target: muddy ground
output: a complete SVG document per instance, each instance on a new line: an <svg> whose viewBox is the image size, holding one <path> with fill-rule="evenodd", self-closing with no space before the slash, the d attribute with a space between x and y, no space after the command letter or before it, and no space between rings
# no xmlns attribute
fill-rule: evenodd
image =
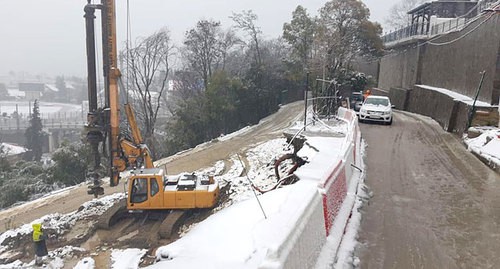
<svg viewBox="0 0 500 269"><path fill-rule="evenodd" d="M65 246L73 246L78 248L70 250L64 257L66 268L72 268L82 257L90 255L96 262L96 268L109 268L111 248L143 248L148 250L142 265L152 264L155 251L159 246L165 245L178 238L178 233L170 239L160 239L157 232L161 222L151 217L146 218L143 214L121 220L109 230L98 230L95 225L97 216L87 218L79 221L72 227L62 233L48 230L45 233L50 235L47 243L48 249L52 250ZM194 171L209 167L219 160L228 162L233 154L244 156L246 151L258 144L271 139L283 137L282 132L302 116L303 102L298 102L282 107L280 111L263 120L258 126L252 127L249 131L228 140L222 141L215 140L206 144L159 161L156 166L167 167L167 174L175 174L186 171ZM87 186L81 186L52 196L43 203L32 202L0 212L0 232L15 228L46 215L53 213L65 214L77 210L83 203L93 199L87 193ZM30 234L16 237L4 243L9 245L9 251L0 257L0 263L7 263L18 259L27 263L33 260L33 248ZM202 220L209 216L213 211L209 210L200 210L193 213L184 223L184 227ZM105 187L105 193L109 194L123 191L123 187L121 183L115 187ZM225 189L221 194L221 204L226 204L229 196Z"/></svg>
<svg viewBox="0 0 500 269"><path fill-rule="evenodd" d="M435 122L426 117L397 111L392 127L378 124L360 124L361 131L367 145L365 162L367 171L365 182L374 195L364 208L359 237L360 245L356 255L360 258L360 268L498 268L500 257L497 252L500 247L500 175L490 169L467 151L461 143L460 138L446 132Z"/></svg>

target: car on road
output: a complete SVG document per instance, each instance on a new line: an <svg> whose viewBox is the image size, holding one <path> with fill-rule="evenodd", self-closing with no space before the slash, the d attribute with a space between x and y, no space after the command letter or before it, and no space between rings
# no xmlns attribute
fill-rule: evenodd
<svg viewBox="0 0 500 269"><path fill-rule="evenodd" d="M356 113L359 112L363 102L363 96L362 92L353 92L351 93L350 102L350 108L354 110Z"/></svg>
<svg viewBox="0 0 500 269"><path fill-rule="evenodd" d="M386 124L391 125L393 121L392 109L393 107L391 103L389 97L384 96L369 95L365 100L362 105L360 109L359 116L359 121L362 122L369 121L382 122Z"/></svg>

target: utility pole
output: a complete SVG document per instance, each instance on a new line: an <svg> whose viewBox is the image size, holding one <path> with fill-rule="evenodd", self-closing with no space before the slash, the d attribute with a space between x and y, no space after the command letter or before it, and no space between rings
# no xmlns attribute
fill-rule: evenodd
<svg viewBox="0 0 500 269"><path fill-rule="evenodd" d="M307 121L307 108L308 104L307 99L308 95L309 79L309 71L307 71L306 76L306 82L304 94L304 101L305 105L304 112L304 131L306 131Z"/></svg>
<svg viewBox="0 0 500 269"><path fill-rule="evenodd" d="M480 81L474 100L471 110L469 113L467 128L468 129L471 127L472 121L475 114L476 107L476 103L483 83L486 72L487 71L483 71L479 74L481 74L481 78Z"/></svg>
<svg viewBox="0 0 500 269"><path fill-rule="evenodd" d="M16 104L16 127L18 128L16 128L19 132L20 128L20 122L19 115L18 104Z"/></svg>

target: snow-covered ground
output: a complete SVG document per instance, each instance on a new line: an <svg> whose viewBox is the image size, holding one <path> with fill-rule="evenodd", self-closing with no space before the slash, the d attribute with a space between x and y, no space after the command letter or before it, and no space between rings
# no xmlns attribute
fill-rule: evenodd
<svg viewBox="0 0 500 269"><path fill-rule="evenodd" d="M14 241L31 236L33 223L42 223L46 231L50 231L51 235L62 235L75 225L77 221L102 214L118 200L125 196L122 192L97 199L95 199L84 204L76 211L66 214L61 214L57 213L44 216L20 227L0 234L0 258L16 254L8 251L10 245L15 243ZM63 259L68 256L71 257L76 252L82 252L87 251L82 248L70 246L64 246L50 251L46 259L49 268L63 268L64 264ZM29 263L25 264L20 261L16 261L10 264L0 265L0 269L25 268L32 268L34 265L34 260ZM87 262L83 261L79 261L79 268L95 268L93 267L84 267L92 264L87 258ZM46 198L41 198L45 200Z"/></svg>
<svg viewBox="0 0 500 269"><path fill-rule="evenodd" d="M478 137L469 139L470 138L465 138L464 141L467 146L469 150L479 155L489 162L493 167L500 167L500 129L491 127L485 127L483 128L475 128L477 132L482 133Z"/></svg>
<svg viewBox="0 0 500 269"><path fill-rule="evenodd" d="M27 149L21 146L7 143L1 143L0 149L1 148L3 152L3 153L7 155L7 156L20 154L26 152L27 150Z"/></svg>
<svg viewBox="0 0 500 269"><path fill-rule="evenodd" d="M309 196L315 193L318 186L316 181L301 178L299 182L259 195L257 199L251 187L252 183L264 190L272 185L274 172L272 162L278 155L290 151L284 138L267 141L249 150L245 156L249 167L242 161L242 156L233 155L231 167L224 167L224 162L220 161L203 171L213 173L222 186L231 183L230 198L224 205L220 205L214 214L202 222L188 227L182 227L181 238L174 243L158 248L156 256L158 262L149 268L257 268L264 258L277 247L286 235L286 231L295 224L292 220L297 218L299 213L303 211ZM347 199L354 199L354 208L339 249L336 249L339 233L335 232L329 236L315 268L354 268L360 262L353 254L361 216L358 210L369 196L363 183L364 175L360 173L360 183L357 188L356 195ZM317 167L325 165L324 160L315 159L326 148L331 156L341 154L340 150L347 129L345 124L329 125L317 121L315 125L309 125L305 133L309 140L298 154L311 162L298 169L298 174L314 176ZM77 221L100 214L124 194L116 194L91 201L83 205L80 210L65 215L57 214L47 215L33 222L42 222L47 229L62 233ZM500 166L500 129L486 129L478 138L464 140L470 149ZM147 251L142 249L113 249L111 255L111 268L138 268L141 260ZM85 250L75 247L67 246L50 252L49 256L51 268L64 268L64 257ZM0 245L19 234L29 236L31 232L31 223L0 234ZM95 261L90 257L84 257L74 268L80 269L95 268ZM0 265L0 269L28 267L34 262L27 264L17 261L7 265ZM8 255L5 246L0 248L0 255ZM227 134L226 140L239 134ZM294 130L301 129L299 122ZM310 134L321 134L317 138Z"/></svg>
<svg viewBox="0 0 500 269"><path fill-rule="evenodd" d="M278 243L282 241L291 225L290 219L297 218L297 214L303 211L308 196L317 193L317 181L302 180L298 182L258 196L258 201L251 186L255 185L262 189L267 189L275 183L273 161L282 154L292 150L284 138L271 140L255 147L247 152L245 156L249 167L242 161L243 156L233 155L231 167L224 167L222 160L204 171L214 173L221 185L231 184L229 201L219 207L214 214L204 221L191 227L182 227L182 238L171 244L158 249L157 254L158 263L151 268L161 268L166 265L182 268L192 268L196 265L205 268L248 268L256 268L270 249L276 248ZM62 233L77 221L100 213L121 196L117 194L99 199L95 199L84 205L81 210L64 215L54 214L43 217L33 222L42 222L47 229ZM308 133L313 132L323 135L328 134L329 138L316 138L305 144L299 155L308 160L313 160L319 149L323 148L330 149L341 148L346 128L344 123L334 120L335 126L329 126L323 123L308 127ZM138 249L112 250L112 268L137 268L145 251ZM29 236L31 229L31 223L0 234L0 244L12 237L21 234ZM77 268L95 268L95 262L90 256L79 261ZM62 257L53 254L51 261L53 268L62 268ZM227 135L222 139L228 139L249 130L246 128L236 133ZM0 268L12 268L23 265L18 262ZM281 206L285 204L298 205L293 207ZM0 250L0 256L5 251L5 247ZM65 253L55 249L54 253ZM128 257L123 263L123 257Z"/></svg>
<svg viewBox="0 0 500 269"><path fill-rule="evenodd" d="M82 105L71 104L61 103L54 103L41 101L39 104L39 111L42 118L47 118L54 114L63 113L68 113L67 116L72 115L76 115L81 114L82 109ZM16 110L21 114L25 116L30 115L30 109L33 109L33 102L23 101L0 101L0 115L4 113L8 115L12 115Z"/></svg>
<svg viewBox="0 0 500 269"><path fill-rule="evenodd" d="M277 149L286 145L284 139L273 140L256 147L247 154L251 169L247 175L237 176L243 169L243 164L238 164L238 156L233 157L234 164L229 173L235 176L230 182L238 187L234 189L236 194L233 205L225 208L194 227L180 239L173 243L159 248L156 253L157 263L147 268L258 268L267 256L276 250L294 228L297 220L306 209L313 196L318 193L318 182L311 178L322 178L324 170L311 168L325 165L322 155L317 152L328 152L330 157L340 154L346 130L345 124L330 126L318 122L307 129L306 134L320 134L320 137L309 137L303 148L297 155L311 162L298 169L306 172L311 180L301 176L299 182L278 189L255 197L250 188L250 181L259 186L266 188L266 179L272 169L264 160L268 160ZM344 241L342 248L338 253L343 253L347 261L341 260L341 264L348 263L350 256L345 253L353 253L360 216L352 221L349 239ZM333 254L327 248L326 253L331 257L323 260L324 264L330 264L334 262ZM342 233L335 233L332 237L341 237ZM328 164L335 160L333 157ZM321 157L315 159L316 155Z"/></svg>

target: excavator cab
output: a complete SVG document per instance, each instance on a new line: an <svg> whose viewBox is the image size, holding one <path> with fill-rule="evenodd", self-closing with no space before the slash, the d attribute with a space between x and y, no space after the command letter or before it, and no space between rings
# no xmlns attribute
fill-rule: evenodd
<svg viewBox="0 0 500 269"><path fill-rule="evenodd" d="M219 187L218 182L211 176L199 176L192 173L190 174L186 173L174 176L165 176L162 168L145 168L133 170L129 179L128 187L127 210L146 210L179 209L210 208L214 207L218 201Z"/></svg>

